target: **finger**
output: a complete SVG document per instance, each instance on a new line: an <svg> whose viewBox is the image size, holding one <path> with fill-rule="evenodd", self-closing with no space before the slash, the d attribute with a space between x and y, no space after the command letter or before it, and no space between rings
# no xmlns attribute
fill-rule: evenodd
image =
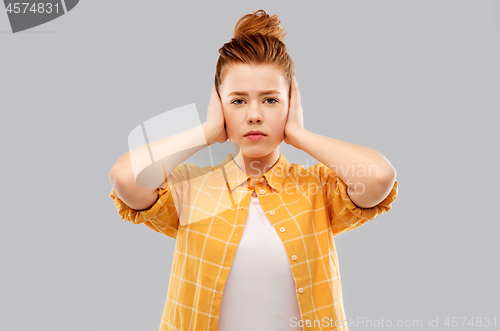
<svg viewBox="0 0 500 331"><path fill-rule="evenodd" d="M292 83L291 81L292 88L292 92L293 90L295 94L296 93L297 85L295 74L294 74L292 78Z"/></svg>
<svg viewBox="0 0 500 331"><path fill-rule="evenodd" d="M211 93L211 99L213 99L215 91L216 91L215 86L215 85L214 83Z"/></svg>
<svg viewBox="0 0 500 331"><path fill-rule="evenodd" d="M293 79L294 85L293 83L294 87L294 92L297 99L298 100L300 100L300 93L297 80L295 75L294 73Z"/></svg>
<svg viewBox="0 0 500 331"><path fill-rule="evenodd" d="M298 100L297 95L298 91L297 90L297 86L296 82L295 73L294 73L292 78L291 85L291 95L290 106L295 106Z"/></svg>
<svg viewBox="0 0 500 331"><path fill-rule="evenodd" d="M216 89L215 83L214 82L213 88L211 94L211 100L215 101L216 100L220 99Z"/></svg>
<svg viewBox="0 0 500 331"><path fill-rule="evenodd" d="M215 93L217 97L218 102L222 102L220 95L220 85L219 87L219 91L217 91L217 88L216 90L214 86L215 92Z"/></svg>

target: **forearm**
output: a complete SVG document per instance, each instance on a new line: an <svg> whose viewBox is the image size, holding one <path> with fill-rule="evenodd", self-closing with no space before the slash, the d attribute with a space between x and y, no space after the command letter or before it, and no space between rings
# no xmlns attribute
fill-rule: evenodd
<svg viewBox="0 0 500 331"><path fill-rule="evenodd" d="M130 183L134 182L141 187L154 188L158 188L165 180L167 175L171 173L177 166L197 152L207 146L211 138L211 128L206 122L196 127L171 136L165 137L133 149L121 156L114 164L110 172L110 177L111 181L118 178L121 183Z"/></svg>
<svg viewBox="0 0 500 331"><path fill-rule="evenodd" d="M349 188L351 192L363 193L364 198L361 204L372 205L374 201L381 201L392 187L396 176L395 170L387 158L380 153L370 148L324 136L314 133L305 129L297 130L294 136L294 147L304 151L319 161L327 166L336 173Z"/></svg>

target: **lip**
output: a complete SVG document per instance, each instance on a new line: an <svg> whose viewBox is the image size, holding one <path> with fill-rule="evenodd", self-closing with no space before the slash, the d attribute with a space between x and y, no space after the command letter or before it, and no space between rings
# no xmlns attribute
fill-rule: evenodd
<svg viewBox="0 0 500 331"><path fill-rule="evenodd" d="M252 131L248 131L245 135L245 137L249 135L260 135L265 136L267 135L262 132L257 130L250 130Z"/></svg>
<svg viewBox="0 0 500 331"><path fill-rule="evenodd" d="M251 135L247 135L244 137L250 140L258 140L262 139L267 136L260 134L249 134Z"/></svg>

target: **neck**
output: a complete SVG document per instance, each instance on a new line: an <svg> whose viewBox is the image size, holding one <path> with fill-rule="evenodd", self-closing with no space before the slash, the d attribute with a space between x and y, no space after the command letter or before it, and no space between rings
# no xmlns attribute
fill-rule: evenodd
<svg viewBox="0 0 500 331"><path fill-rule="evenodd" d="M244 155L240 149L238 154L234 157L234 161L240 169L255 180L263 175L272 168L279 158L279 147L269 154L259 157L251 157Z"/></svg>

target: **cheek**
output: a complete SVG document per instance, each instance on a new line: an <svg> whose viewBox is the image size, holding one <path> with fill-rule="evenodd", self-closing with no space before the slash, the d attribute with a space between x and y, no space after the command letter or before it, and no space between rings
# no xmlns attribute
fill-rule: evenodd
<svg viewBox="0 0 500 331"><path fill-rule="evenodd" d="M283 112L278 120L278 121L283 128L285 127L288 115L288 108L287 110Z"/></svg>
<svg viewBox="0 0 500 331"><path fill-rule="evenodd" d="M228 135L231 135L234 131L238 125L237 126L236 120L238 119L236 119L228 113L224 113L224 118L226 127L226 131Z"/></svg>
<svg viewBox="0 0 500 331"><path fill-rule="evenodd" d="M282 136L284 135L284 129L286 125L287 115L289 114L286 112L282 112L284 113L281 113L272 119L274 129L276 134L281 137Z"/></svg>

